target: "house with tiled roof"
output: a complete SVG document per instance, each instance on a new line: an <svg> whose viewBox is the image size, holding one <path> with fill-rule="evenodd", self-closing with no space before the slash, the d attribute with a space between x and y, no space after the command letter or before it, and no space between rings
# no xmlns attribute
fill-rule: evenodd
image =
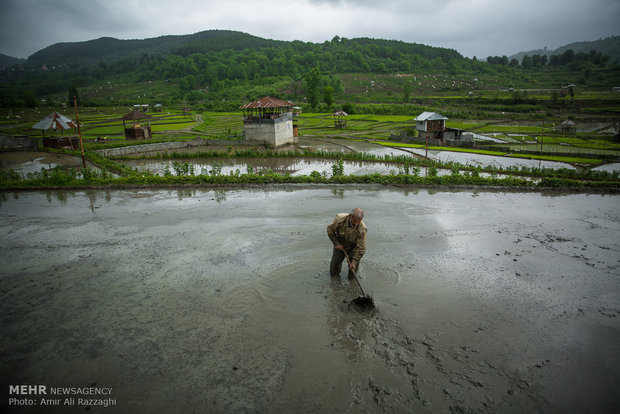
<svg viewBox="0 0 620 414"><path fill-rule="evenodd" d="M269 147L275 148L287 144L292 144L297 142L297 138L294 133L293 122L293 103L268 96L241 106L244 122L244 139L250 141L254 141L262 143Z"/></svg>

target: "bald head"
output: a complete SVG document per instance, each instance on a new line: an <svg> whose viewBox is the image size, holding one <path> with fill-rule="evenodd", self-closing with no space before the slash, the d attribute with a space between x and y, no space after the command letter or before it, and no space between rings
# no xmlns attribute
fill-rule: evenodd
<svg viewBox="0 0 620 414"><path fill-rule="evenodd" d="M364 218L364 212L363 210L359 208L356 208L351 211L351 216L355 218L360 220Z"/></svg>
<svg viewBox="0 0 620 414"><path fill-rule="evenodd" d="M350 225L354 227L357 227L361 222L364 216L364 214L363 210L359 208L356 208L350 212Z"/></svg>

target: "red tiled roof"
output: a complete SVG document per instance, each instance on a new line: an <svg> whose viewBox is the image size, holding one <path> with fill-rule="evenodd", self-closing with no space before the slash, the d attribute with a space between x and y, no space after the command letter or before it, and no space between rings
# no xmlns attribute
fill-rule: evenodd
<svg viewBox="0 0 620 414"><path fill-rule="evenodd" d="M241 106L241 109L260 108L273 108L290 107L294 105L290 102L267 96L260 99Z"/></svg>

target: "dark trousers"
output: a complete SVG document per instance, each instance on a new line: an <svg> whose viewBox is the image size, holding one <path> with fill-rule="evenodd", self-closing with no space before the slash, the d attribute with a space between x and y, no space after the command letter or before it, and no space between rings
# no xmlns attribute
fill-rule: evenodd
<svg viewBox="0 0 620 414"><path fill-rule="evenodd" d="M345 261L345 256L343 252L339 250L333 249L333 252L330 264L330 275L335 277L340 275L341 269L342 269L343 261ZM349 279L354 279L354 274L349 270L347 264L348 276ZM350 258L353 251L346 251ZM359 271L359 262L357 267L356 272Z"/></svg>

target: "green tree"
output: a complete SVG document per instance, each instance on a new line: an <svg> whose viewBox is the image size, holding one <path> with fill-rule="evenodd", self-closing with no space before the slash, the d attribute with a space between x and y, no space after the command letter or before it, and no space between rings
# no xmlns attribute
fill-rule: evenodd
<svg viewBox="0 0 620 414"><path fill-rule="evenodd" d="M327 86L324 88L323 95L323 100L329 109L330 108L334 102L333 94L334 90L335 89L331 86Z"/></svg>
<svg viewBox="0 0 620 414"><path fill-rule="evenodd" d="M76 98L77 104L77 105L81 105L82 103L81 99L79 95L79 92L76 85L72 85L69 87L68 96L68 100L67 104L72 107L73 107L74 103L74 97Z"/></svg>
<svg viewBox="0 0 620 414"><path fill-rule="evenodd" d="M412 84L408 81L405 81L405 83L403 87L403 101L404 103L408 103L410 100L410 95L412 90L411 85Z"/></svg>
<svg viewBox="0 0 620 414"><path fill-rule="evenodd" d="M320 71L318 67L315 67L307 73L304 79L305 81L306 96L308 101L312 107L316 107L319 102L320 90L321 76Z"/></svg>

